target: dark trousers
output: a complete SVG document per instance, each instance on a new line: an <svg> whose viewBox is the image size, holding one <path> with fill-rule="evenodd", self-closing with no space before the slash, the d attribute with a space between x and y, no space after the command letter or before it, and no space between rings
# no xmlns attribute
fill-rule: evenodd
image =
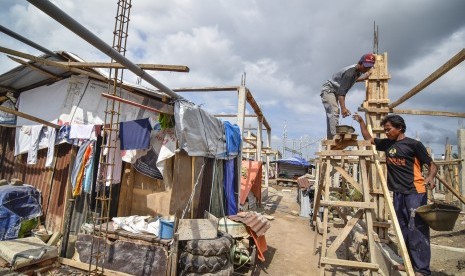
<svg viewBox="0 0 465 276"><path fill-rule="evenodd" d="M413 267L416 272L420 272L425 275L431 275L430 266L431 251L430 248L430 236L429 227L419 215L415 215L414 210L418 207L427 204L427 193L417 194L403 194L394 192L393 197L394 208L398 219L404 240L406 244Z"/></svg>

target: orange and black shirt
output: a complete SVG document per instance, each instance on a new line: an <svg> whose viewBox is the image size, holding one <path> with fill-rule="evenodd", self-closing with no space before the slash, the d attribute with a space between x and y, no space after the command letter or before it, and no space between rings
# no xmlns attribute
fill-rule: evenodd
<svg viewBox="0 0 465 276"><path fill-rule="evenodd" d="M423 144L420 142L411 138L405 137L404 139L397 141L386 139L374 139L377 150L384 151L386 155L387 173L387 181L389 189L392 191L405 194L422 193L426 193L425 181L422 175L422 168L423 164L429 165L432 160Z"/></svg>

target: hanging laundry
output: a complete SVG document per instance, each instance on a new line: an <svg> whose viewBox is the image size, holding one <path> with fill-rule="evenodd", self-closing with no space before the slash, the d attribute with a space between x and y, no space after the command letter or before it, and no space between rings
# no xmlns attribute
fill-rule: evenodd
<svg viewBox="0 0 465 276"><path fill-rule="evenodd" d="M72 144L72 141L69 136L70 135L70 131L71 127L70 125L64 125L62 126L61 126L58 132L57 139L58 143L66 142Z"/></svg>
<svg viewBox="0 0 465 276"><path fill-rule="evenodd" d="M90 141L86 141L79 149L76 155L76 156L71 174L71 182L73 189L73 195L79 195L81 191L80 188L82 184L83 171L85 166L85 162L86 162L90 154L91 153L86 151L88 147L92 142ZM86 159L86 155L87 153L87 157Z"/></svg>
<svg viewBox="0 0 465 276"><path fill-rule="evenodd" d="M96 142L92 142L89 146L90 149L91 147L91 156L90 154L89 159L87 162L86 167L84 173L84 177L83 181L82 188L85 193L90 193L91 191L93 181L94 177L94 164L98 158L95 153L96 153Z"/></svg>
<svg viewBox="0 0 465 276"><path fill-rule="evenodd" d="M176 137L174 131L174 129L165 129L160 131L161 136L164 132L164 135L162 145L159 151L158 157L156 165L158 169L165 179L166 176L165 171L165 169L169 169L170 168L165 168L165 164L167 160L175 155L176 145Z"/></svg>
<svg viewBox="0 0 465 276"><path fill-rule="evenodd" d="M112 166L99 166L98 173L100 179L105 179L106 186L109 186L111 184L116 184L121 183L121 179L122 161L121 156L120 142L117 136L114 131L107 131L106 134L107 138L106 145L107 146L104 150L103 154L106 158L106 162L114 165ZM111 148L110 145L115 145Z"/></svg>
<svg viewBox="0 0 465 276"><path fill-rule="evenodd" d="M226 152L228 157L235 156L239 154L241 147L241 134L239 126L235 124L234 125L229 122L230 121L226 121L225 120L224 125L226 140L226 148L227 152Z"/></svg>
<svg viewBox="0 0 465 276"><path fill-rule="evenodd" d="M85 171L89 164L89 159L91 156L93 148L91 143L94 143L89 141L88 143L80 147L84 147L84 153L81 162L79 170L77 173L75 185L73 187L73 196L77 196L81 194L82 190L82 186L83 180L85 177Z"/></svg>
<svg viewBox="0 0 465 276"><path fill-rule="evenodd" d="M45 167L51 167L54 155L54 149L56 138L56 129L52 127L48 127L41 125L34 125L36 126L31 126L23 133L30 135L29 143L30 142L27 159L27 164L32 165L37 163L37 156L40 145L46 145L48 148Z"/></svg>
<svg viewBox="0 0 465 276"><path fill-rule="evenodd" d="M120 127L119 136L121 143L121 150L144 149L148 149L150 145L150 133L152 129L149 119L145 118L146 119L133 120L135 121L120 122Z"/></svg>
<svg viewBox="0 0 465 276"><path fill-rule="evenodd" d="M72 124L70 130L69 138L72 139L91 139L93 130L94 129L94 125L84 125Z"/></svg>

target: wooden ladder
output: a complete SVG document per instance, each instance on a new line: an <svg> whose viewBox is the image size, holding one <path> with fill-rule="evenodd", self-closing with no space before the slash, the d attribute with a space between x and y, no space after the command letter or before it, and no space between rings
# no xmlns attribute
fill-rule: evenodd
<svg viewBox="0 0 465 276"><path fill-rule="evenodd" d="M379 265L375 262L374 250L373 211L376 206L371 200L370 191L368 180L367 164L372 161L373 155L372 145L368 141L362 140L357 140L357 134L338 134L331 140L326 140L322 142L326 149L318 153L320 160L321 168L318 181L318 188L315 194L315 202L312 223L316 224L318 232L322 233L322 240L320 254L320 275L324 275L326 266L339 266L367 270L371 272L379 270ZM368 261L353 261L338 258L336 252L352 231L357 223L361 225L367 233L368 247ZM345 225L342 231L331 244L328 244L328 226L329 208L334 209L344 221ZM362 201L348 201L346 197L347 185L356 190L362 195ZM332 179L337 172L342 178L341 187L331 187ZM358 180L347 171L351 166L351 164L358 164L359 172ZM342 194L340 200L330 199L330 192L337 191ZM323 207L323 214L322 223L317 214L320 207ZM318 235L315 235L314 246L316 253ZM344 208L350 209L351 218L344 212ZM355 149L344 150L349 146Z"/></svg>

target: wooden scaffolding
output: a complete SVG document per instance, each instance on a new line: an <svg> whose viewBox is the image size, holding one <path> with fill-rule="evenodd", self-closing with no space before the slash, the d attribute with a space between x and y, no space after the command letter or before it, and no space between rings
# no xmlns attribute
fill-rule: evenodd
<svg viewBox="0 0 465 276"><path fill-rule="evenodd" d="M375 242L388 242L388 230L392 225L396 235L399 252L404 261L408 275L414 275L413 270L396 216L386 181L386 172L381 166L380 157L373 146L365 140L357 140L357 134L337 134L333 140L326 140L322 142L324 150L318 153L319 157L318 167L320 168L317 181L318 188L315 194L314 212L311 219L318 230L323 235L320 252L320 274L324 275L327 266L335 266L368 270L372 273L380 268L375 259ZM367 126L373 137L380 138L385 138L384 130L380 127L380 120L389 113L388 82L390 78L387 66L387 53L376 55L376 62L366 86L366 99L359 110L365 111ZM363 261L354 261L338 258L337 250L347 238L358 223L364 230L367 241L367 253ZM328 237L328 221L330 209L335 211L344 222L344 229L331 243ZM358 198L348 196L348 190L354 190L359 194ZM320 207L324 208L322 219L317 215ZM317 236L314 245L315 253L317 249Z"/></svg>

